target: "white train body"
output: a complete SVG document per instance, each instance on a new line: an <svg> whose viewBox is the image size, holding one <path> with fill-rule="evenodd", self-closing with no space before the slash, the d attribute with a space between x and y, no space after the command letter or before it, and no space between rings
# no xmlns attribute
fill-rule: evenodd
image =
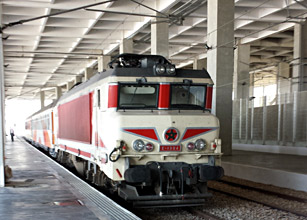
<svg viewBox="0 0 307 220"><path fill-rule="evenodd" d="M46 145L53 154L60 161L72 164L91 181L99 185L112 185L121 197L135 202L136 205L166 205L199 204L209 195L206 188L206 181L218 179L223 175L223 170L220 166L221 152L221 141L219 137L219 120L210 113L213 82L206 71L184 70L175 70L171 64L162 57L125 54L118 57L118 66L113 69L97 74L86 82L75 87L50 106L31 116L28 122L27 128L32 128L31 141L39 144L38 133L47 134L52 138L50 144ZM42 115L49 115L49 126L45 127L38 132L33 129L34 121ZM164 66L164 72L159 70Z"/></svg>

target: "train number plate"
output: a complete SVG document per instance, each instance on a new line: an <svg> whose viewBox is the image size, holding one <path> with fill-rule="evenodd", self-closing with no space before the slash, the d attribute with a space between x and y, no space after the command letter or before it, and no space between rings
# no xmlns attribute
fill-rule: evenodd
<svg viewBox="0 0 307 220"><path fill-rule="evenodd" d="M180 152L181 150L181 145L160 145L160 152Z"/></svg>

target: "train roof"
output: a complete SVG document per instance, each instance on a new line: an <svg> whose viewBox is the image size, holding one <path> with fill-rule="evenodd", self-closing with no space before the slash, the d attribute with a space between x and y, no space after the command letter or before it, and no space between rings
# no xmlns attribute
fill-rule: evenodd
<svg viewBox="0 0 307 220"><path fill-rule="evenodd" d="M28 117L26 118L28 119L43 112L56 106L56 104L58 100L53 101L51 104L50 104L42 108L38 111L34 113Z"/></svg>
<svg viewBox="0 0 307 220"><path fill-rule="evenodd" d="M127 53L119 55L109 63L110 69L98 73L92 77L87 81L81 84L75 86L68 92L61 97L60 100L64 99L98 81L111 76L140 78L143 77L162 77L153 71L157 64L168 65L172 65L167 59L162 56L158 55L148 55L130 54ZM163 77L180 78L205 78L212 79L208 73L205 69L201 70L181 69L175 69L175 75L162 75Z"/></svg>

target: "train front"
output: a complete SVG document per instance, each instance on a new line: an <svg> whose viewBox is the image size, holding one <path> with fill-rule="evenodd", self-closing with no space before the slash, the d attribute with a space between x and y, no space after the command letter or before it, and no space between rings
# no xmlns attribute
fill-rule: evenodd
<svg viewBox="0 0 307 220"><path fill-rule="evenodd" d="M182 206L203 204L206 198L211 196L207 191L207 181L220 179L224 172L221 166L221 141L219 137L219 120L210 113L212 96L212 81L206 71L178 70L165 60L158 59L154 56L150 56L143 65L137 68L125 68L135 77L122 77L120 73L116 80L109 84L108 93L110 108L104 121L108 121L108 133L116 137L117 146L109 154L108 166L112 168L112 179L119 184L118 191L120 196L129 201L133 201L135 206Z"/></svg>

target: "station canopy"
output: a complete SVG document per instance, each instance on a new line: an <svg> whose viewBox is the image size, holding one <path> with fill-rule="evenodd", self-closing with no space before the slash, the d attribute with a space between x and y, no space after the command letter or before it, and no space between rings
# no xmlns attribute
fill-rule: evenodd
<svg viewBox="0 0 307 220"><path fill-rule="evenodd" d="M63 86L78 75L83 74L86 67L95 67L98 56L105 55L113 56L119 53L119 44L123 38L132 38L134 42L133 52L139 54L150 54L151 42L150 26L152 22L167 22L169 26L169 58L176 66L189 68L195 59L206 59L207 47L207 0L117 0L111 1L83 0L1 0L2 6L2 22L6 99L18 97L29 99L38 98L40 89L45 90L46 98L54 98L54 87ZM235 0L235 14L234 19L235 37L234 48L238 42L251 45L250 67L255 68L282 61L288 61L293 59L293 26L305 20L307 0Z"/></svg>

